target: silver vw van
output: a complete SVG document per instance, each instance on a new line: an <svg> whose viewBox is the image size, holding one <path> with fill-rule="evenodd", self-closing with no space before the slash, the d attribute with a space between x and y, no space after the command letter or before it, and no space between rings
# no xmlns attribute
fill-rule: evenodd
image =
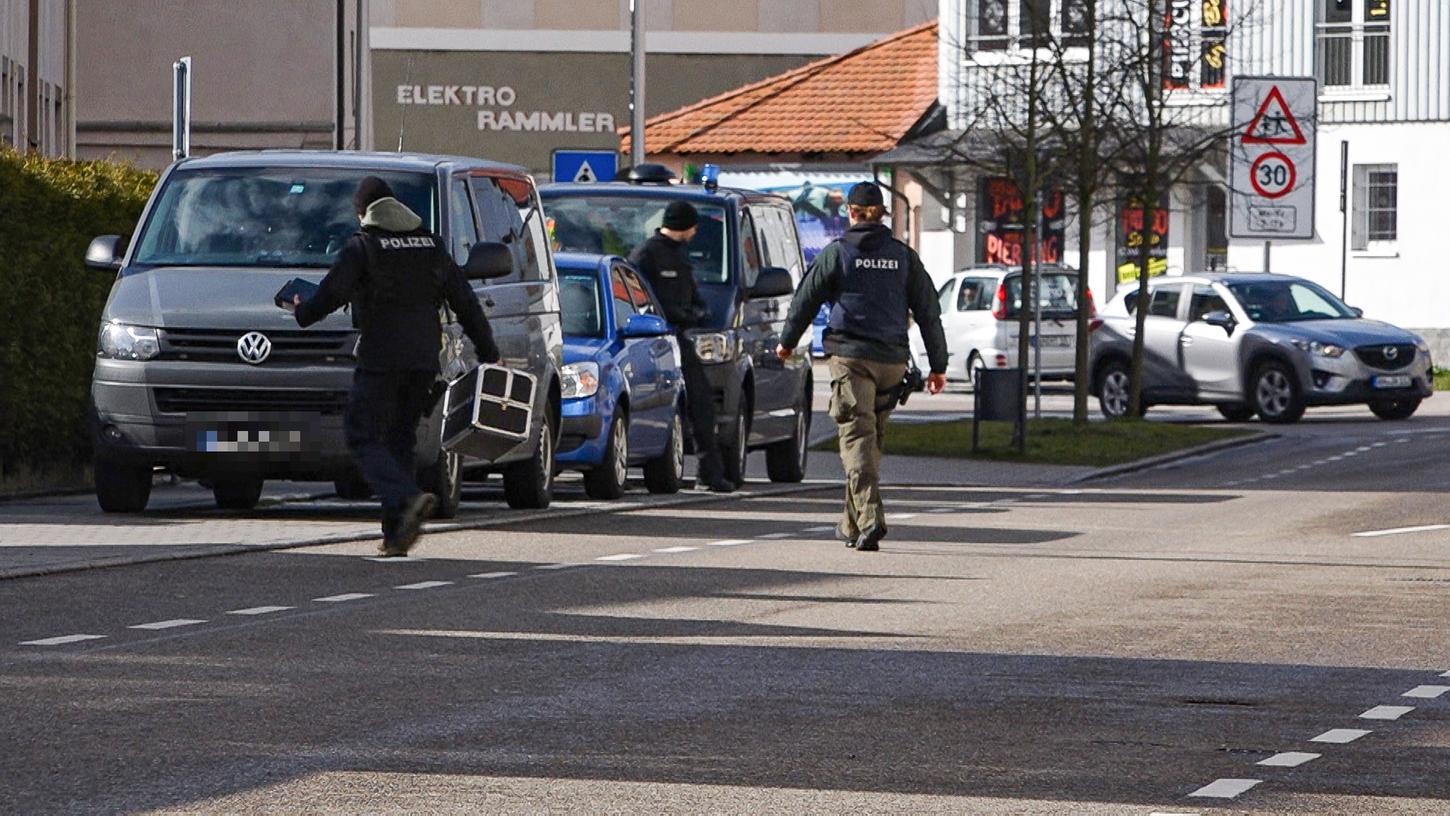
<svg viewBox="0 0 1450 816"><path fill-rule="evenodd" d="M532 180L522 168L462 158L418 155L262 150L180 161L164 172L130 242L119 236L97 237L87 251L87 265L117 275L100 323L92 387L96 496L105 512L137 512L146 508L156 468L209 482L219 507L246 510L257 504L265 480L332 481L343 498L362 498L368 495L345 446L342 417L351 385L357 335L350 314L342 311L305 330L272 301L275 293L293 277L319 282L344 243L359 228L350 200L360 178L376 174L447 243L484 306L506 363L537 375L539 386L529 440L492 463L469 463L440 447L441 407L421 425L418 449L420 483L440 498L439 516L456 514L466 467L502 470L508 502L517 507L544 507L550 502L559 419L562 334L555 273L542 209ZM442 376L457 376L474 357L460 328L446 309L440 315ZM470 255L494 262L470 263Z"/></svg>

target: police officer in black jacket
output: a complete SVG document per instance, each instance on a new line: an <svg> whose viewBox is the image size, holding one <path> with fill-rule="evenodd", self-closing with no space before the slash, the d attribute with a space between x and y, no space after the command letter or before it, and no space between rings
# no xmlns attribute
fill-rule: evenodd
<svg viewBox="0 0 1450 816"><path fill-rule="evenodd" d="M715 492L732 492L735 486L724 476L723 462L716 438L716 420L713 390L692 340L685 332L696 326L710 313L698 290L687 248L698 230L699 214L689 202L676 200L667 205L660 230L632 250L628 259L647 278L665 313L664 317L675 331L681 353L681 362L699 466L697 486L705 486Z"/></svg>
<svg viewBox="0 0 1450 816"><path fill-rule="evenodd" d="M794 297L776 354L787 360L824 302L833 303L823 344L830 359L831 390L830 412L837 424L842 462L847 478L845 509L837 534L847 545L861 551L876 551L888 531L878 483L887 419L896 402L910 356L908 317L915 319L928 352L931 371L926 383L930 394L943 390L948 356L935 288L917 253L896 238L884 223L884 198L877 184L865 182L853 186L848 198L848 216L852 224L843 237L818 253Z"/></svg>
<svg viewBox="0 0 1450 816"><path fill-rule="evenodd" d="M404 556L411 549L435 506L437 497L421 491L415 479L415 447L418 422L433 408L441 345L439 310L444 301L453 310L482 362L496 362L500 356L480 303L440 237L423 228L419 217L394 197L385 180L369 176L361 182L352 201L362 227L341 249L332 267L310 300L293 299L296 322L306 328L348 303L360 336L354 382L345 417L346 441L364 477L382 503L383 556Z"/></svg>

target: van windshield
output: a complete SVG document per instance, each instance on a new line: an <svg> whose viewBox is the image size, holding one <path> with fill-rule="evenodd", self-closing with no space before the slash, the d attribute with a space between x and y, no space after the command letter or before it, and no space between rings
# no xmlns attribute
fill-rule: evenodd
<svg viewBox="0 0 1450 816"><path fill-rule="evenodd" d="M662 223L665 209L674 198L650 198L617 196L569 197L550 197L544 204L549 217L554 250L626 256L637 246L653 234ZM696 204L700 219L698 231L687 248L697 282L717 284L729 282L729 275L725 210L721 207Z"/></svg>
<svg viewBox="0 0 1450 816"><path fill-rule="evenodd" d="M387 181L398 199L421 216L425 229L436 229L435 181L431 175L335 168L228 168L212 170L179 170L170 176L139 238L134 263L145 266L327 267L360 224L352 208L352 196L362 177L373 174Z"/></svg>

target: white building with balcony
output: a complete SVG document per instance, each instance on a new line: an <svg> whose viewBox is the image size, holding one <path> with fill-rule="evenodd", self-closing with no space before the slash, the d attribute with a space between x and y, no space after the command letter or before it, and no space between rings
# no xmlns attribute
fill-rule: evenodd
<svg viewBox="0 0 1450 816"><path fill-rule="evenodd" d="M1318 85L1314 238L1273 242L1270 271L1311 278L1372 316L1422 331L1436 347L1438 359L1450 361L1450 231L1439 225L1450 193L1450 0L1159 0L1160 7L1177 22L1170 26L1166 72L1180 103L1202 108L1206 117L1227 124L1233 77L1257 75L1316 77ZM1004 203L986 172L944 159L934 148L972 128L983 76L995 66L1023 56L1044 23L1061 42L1078 36L1084 0L940 0L939 98L947 113L947 131L883 156L879 163L892 169L896 186L921 200L922 250L938 278L964 265L1001 259ZM1227 152L1205 161L1169 194L1162 262L1170 275L1224 268L1246 271L1264 269L1264 243L1229 239ZM1133 214L1117 204L1098 213L1089 277L1100 302L1115 289ZM1064 264L1077 265L1075 213L1069 200L1066 213L1047 234ZM1346 213L1340 209L1341 142L1348 142ZM1123 0L1098 0L1100 8L1120 5Z"/></svg>

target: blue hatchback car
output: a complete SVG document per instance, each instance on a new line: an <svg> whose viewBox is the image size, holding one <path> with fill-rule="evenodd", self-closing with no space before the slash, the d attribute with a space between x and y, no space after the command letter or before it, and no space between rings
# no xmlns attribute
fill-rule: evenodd
<svg viewBox="0 0 1450 816"><path fill-rule="evenodd" d="M562 426L557 462L561 468L583 471L589 497L614 500L624 493L629 466L643 465L646 488L655 493L678 492L683 478L685 447L682 414L684 384L678 345L648 284L628 262L617 256L562 253L556 255L564 335L562 379Z"/></svg>

